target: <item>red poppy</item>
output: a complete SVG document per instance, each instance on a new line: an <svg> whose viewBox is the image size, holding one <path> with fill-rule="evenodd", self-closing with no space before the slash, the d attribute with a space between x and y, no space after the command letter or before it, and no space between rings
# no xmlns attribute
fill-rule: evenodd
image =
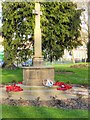
<svg viewBox="0 0 90 120"><path fill-rule="evenodd" d="M18 82L18 84L24 84L22 82Z"/></svg>
<svg viewBox="0 0 90 120"><path fill-rule="evenodd" d="M23 90L20 86L16 86L14 83L14 85L6 86L6 92L12 91L15 92L23 91Z"/></svg>
<svg viewBox="0 0 90 120"><path fill-rule="evenodd" d="M59 86L60 87L56 89L58 90L63 90L64 91L72 88L72 86L68 85L63 82L57 82L53 85L55 86Z"/></svg>

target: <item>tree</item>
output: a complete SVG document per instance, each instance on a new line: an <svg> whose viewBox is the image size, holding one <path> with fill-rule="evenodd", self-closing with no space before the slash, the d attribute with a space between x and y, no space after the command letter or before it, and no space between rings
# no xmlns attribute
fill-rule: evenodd
<svg viewBox="0 0 90 120"><path fill-rule="evenodd" d="M34 9L34 7L33 3L23 2L25 3L21 2L4 2L2 5L3 24L3 34L4 40L3 45L4 43L4 49L5 55L4 60L7 64L7 66L11 67L15 60L17 60L19 57L20 62L24 61L31 57L32 51L31 49L25 47L27 47L26 43L28 39L31 44L32 42L33 36L34 20L34 16L32 14L32 9ZM30 36L30 40L29 38Z"/></svg>
<svg viewBox="0 0 90 120"><path fill-rule="evenodd" d="M49 59L52 62L53 59L57 59L63 55L64 51L64 49L71 49L74 47L78 47L76 46L81 45L81 41L77 40L80 35L80 31L81 27L80 28L81 19L80 21L81 10L76 10L77 6L71 2L44 2L42 3L41 4L41 9L43 13L42 17L41 18L42 38L43 43L43 51L44 57ZM28 39L28 35L32 37L31 38L29 41L32 45L33 44L34 20L34 14L33 16L32 11L34 8L34 3L30 2L20 2L22 3L16 2L5 2L2 4L3 26L4 47L5 49L5 60L7 64L7 65L11 66L13 63L18 57L19 55L20 61L24 61L29 58L32 54L33 51L32 50L23 48L23 47Z"/></svg>
<svg viewBox="0 0 90 120"><path fill-rule="evenodd" d="M81 45L81 41L77 38L80 36L80 31L81 27L80 25L81 21L80 19L81 11L83 10L76 10L77 6L78 5L71 3L73 2L51 2L47 3L42 3L43 9L41 10L45 12L43 12L42 21L42 30L43 36L42 34L43 42L43 47L44 55L49 58L49 59L52 63L53 58L57 60L57 59L63 55L64 51L64 49L66 49L70 50L78 46L79 45Z"/></svg>
<svg viewBox="0 0 90 120"><path fill-rule="evenodd" d="M87 46L88 52L87 51L88 56L87 61L90 62L90 0L88 3L88 42Z"/></svg>

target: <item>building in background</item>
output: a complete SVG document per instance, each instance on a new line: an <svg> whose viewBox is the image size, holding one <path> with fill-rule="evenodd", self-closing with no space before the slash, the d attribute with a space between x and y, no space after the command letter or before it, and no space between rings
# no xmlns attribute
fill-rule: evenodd
<svg viewBox="0 0 90 120"><path fill-rule="evenodd" d="M81 35L79 39L81 39L83 45L78 47L77 48L72 50L73 51L69 51L65 49L64 52L63 58L62 56L63 61L67 61L78 62L82 62L80 61L85 62L86 62L87 58L87 50L88 36L88 0L87 1L85 0L78 1L76 0L72 0L77 3L77 7L78 9L82 9L85 11L82 12L81 19L82 24L81 25Z"/></svg>

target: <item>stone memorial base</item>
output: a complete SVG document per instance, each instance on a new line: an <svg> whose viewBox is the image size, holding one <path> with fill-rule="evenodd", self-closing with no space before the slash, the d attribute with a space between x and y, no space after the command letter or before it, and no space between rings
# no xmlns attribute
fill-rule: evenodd
<svg viewBox="0 0 90 120"><path fill-rule="evenodd" d="M43 56L39 57L33 57L33 68L34 66L37 67L42 67L44 63L43 58Z"/></svg>
<svg viewBox="0 0 90 120"><path fill-rule="evenodd" d="M43 84L43 80L45 79L49 79L53 81L54 81L54 67L23 67L23 83L24 85L37 86L42 86Z"/></svg>

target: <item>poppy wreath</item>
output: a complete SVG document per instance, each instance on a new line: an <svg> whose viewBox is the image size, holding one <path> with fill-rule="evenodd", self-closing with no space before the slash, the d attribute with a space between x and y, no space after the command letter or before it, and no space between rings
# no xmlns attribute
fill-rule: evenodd
<svg viewBox="0 0 90 120"><path fill-rule="evenodd" d="M72 88L72 86L68 85L63 82L58 82L58 81L54 84L52 85L57 86L58 86L60 87L56 89L58 90L60 90L64 91Z"/></svg>
<svg viewBox="0 0 90 120"><path fill-rule="evenodd" d="M23 91L23 89L19 86L18 86L16 84L12 85L6 86L6 92L10 92L11 91L16 92Z"/></svg>

